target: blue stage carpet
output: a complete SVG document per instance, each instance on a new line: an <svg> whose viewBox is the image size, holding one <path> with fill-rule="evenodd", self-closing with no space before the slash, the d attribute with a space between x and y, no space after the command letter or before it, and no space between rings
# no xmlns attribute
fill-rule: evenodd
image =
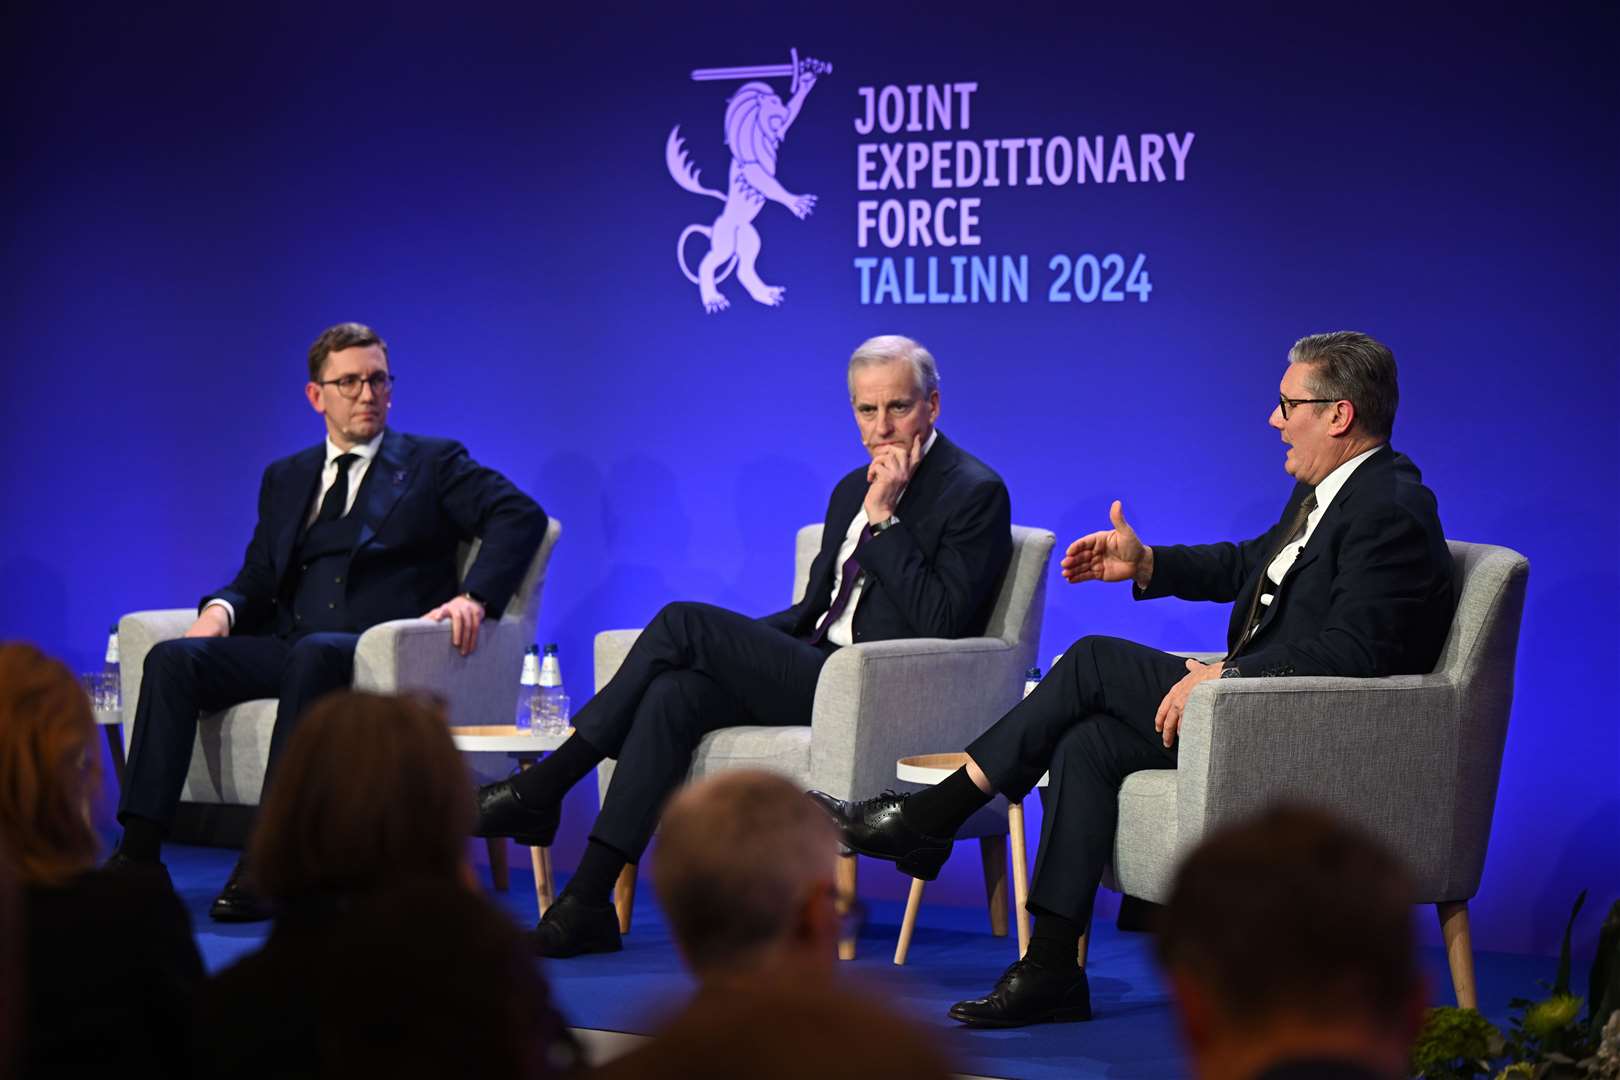
<svg viewBox="0 0 1620 1080"><path fill-rule="evenodd" d="M1163 981L1154 969L1149 938L1099 925L1090 951L1091 989L1096 1020L988 1033L963 1029L944 1017L950 1003L985 992L1015 955L1013 939L991 937L984 911L927 904L926 896L907 966L897 969L891 961L901 913L898 903L876 902L859 943L860 956L843 969L935 1031L960 1071L991 1077L1046 1078L1071 1077L1151 1078L1186 1074ZM645 880L637 897L634 925L622 953L549 962L545 969L560 1007L574 1027L641 1033L655 1030L660 1017L680 1005L691 986ZM206 908L229 873L236 852L171 845L164 854L176 886L190 910L206 965L215 971L257 947L267 933L267 924L223 925L209 921ZM1504 1023L1510 998L1536 993L1536 979L1551 980L1555 962L1548 958L1480 952L1476 961L1482 1009L1494 1022ZM510 892L490 894L522 925L532 924L536 916L534 886L515 848ZM1439 1001L1450 1001L1450 983L1442 952L1425 949L1424 963ZM862 873L889 872L871 862Z"/></svg>

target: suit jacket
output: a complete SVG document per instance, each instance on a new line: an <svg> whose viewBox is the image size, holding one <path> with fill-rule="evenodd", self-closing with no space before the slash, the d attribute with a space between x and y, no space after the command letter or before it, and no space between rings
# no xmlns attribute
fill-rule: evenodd
<svg viewBox="0 0 1620 1080"><path fill-rule="evenodd" d="M940 435L917 469L896 508L897 525L869 539L862 549L861 565L868 575L851 625L853 642L919 637L956 638L981 634L1011 556L1010 501L1004 482L993 470ZM853 519L860 512L868 487L865 464L846 475L834 489L828 504L821 547L811 566L805 596L794 606L763 618L767 624L797 637L809 633L830 605L836 558Z"/></svg>
<svg viewBox="0 0 1620 1080"><path fill-rule="evenodd" d="M357 493L349 514L361 516L357 541L349 556L345 605L354 633L388 620L418 617L465 589L485 602L487 617L499 618L544 536L548 518L536 503L498 473L475 464L459 442L387 431ZM278 606L285 602L295 545L317 490L325 460L325 442L270 464L264 471L258 502L258 520L241 567L230 584L203 598L229 600L235 611L234 634L270 633L276 628ZM475 537L483 539L477 559L458 585L457 545Z"/></svg>
<svg viewBox="0 0 1620 1080"><path fill-rule="evenodd" d="M1452 561L1437 514L1436 499L1412 461L1385 445L1358 466L1335 497L1283 579L1274 602L1265 609L1254 634L1228 664L1245 676L1320 675L1363 677L1424 673L1433 669L1448 632L1455 605ZM1154 574L1146 590L1134 591L1140 600L1170 594L1184 599L1234 602L1229 639L1234 639L1298 505L1312 488L1297 483L1279 523L1260 537L1241 543L1154 547Z"/></svg>

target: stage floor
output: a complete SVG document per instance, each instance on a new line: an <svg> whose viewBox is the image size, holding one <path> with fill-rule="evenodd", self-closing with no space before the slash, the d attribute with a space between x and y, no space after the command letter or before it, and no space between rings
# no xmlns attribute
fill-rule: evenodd
<svg viewBox="0 0 1620 1080"><path fill-rule="evenodd" d="M902 906L887 902L873 902L856 960L843 965L848 974L936 1032L949 1057L964 1074L1038 1080L1061 1077L1154 1078L1187 1074L1165 988L1153 964L1150 938L1140 934L1122 934L1109 925L1097 926L1089 960L1095 1018L1091 1023L1048 1025L1005 1031L972 1031L949 1021L944 1012L955 1001L984 993L1014 957L1014 939L992 937L984 910L929 905L925 899L906 967L891 964ZM684 999L693 984L682 968L650 887L644 880L637 898L634 926L621 953L548 962L545 970L560 1008L575 1028L603 1032L648 1033ZM269 924L227 925L210 922L206 910L237 857L234 851L173 845L164 857L192 919L207 968L215 971L259 946ZM1534 992L1536 979L1551 980L1556 962L1549 958L1479 952L1476 961L1482 1011L1496 1023L1504 1023L1510 999ZM522 925L533 924L536 909L532 879L515 856L510 891L489 894ZM1450 983L1442 951L1428 948L1422 956L1438 1002L1450 1003ZM630 1040L597 1037L586 1040L589 1047L611 1051ZM862 874L895 873L891 868L867 861Z"/></svg>

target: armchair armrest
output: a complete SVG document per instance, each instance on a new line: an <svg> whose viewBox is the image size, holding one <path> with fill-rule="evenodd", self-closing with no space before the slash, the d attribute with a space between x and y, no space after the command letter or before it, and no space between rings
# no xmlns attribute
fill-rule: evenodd
<svg viewBox="0 0 1620 1080"><path fill-rule="evenodd" d="M1317 677L1211 680L1193 689L1183 720L1177 774L1178 834L1197 836L1280 798L1293 798L1327 808L1380 835L1404 856L1417 874L1446 873L1452 828L1448 807L1456 804L1456 686L1442 675L1413 675L1367 679Z"/></svg>
<svg viewBox="0 0 1620 1080"><path fill-rule="evenodd" d="M480 626L477 648L464 658L451 643L451 623L409 618L377 624L360 635L355 654L354 688L380 693L426 690L445 698L452 724L508 724L515 711L525 641L519 625L486 619Z"/></svg>
<svg viewBox="0 0 1620 1080"><path fill-rule="evenodd" d="M864 798L895 785L895 760L906 755L961 750L1019 700L1023 679L1018 648L996 638L904 639L853 645L832 654L821 671L813 707L811 765L815 786L839 798Z"/></svg>
<svg viewBox="0 0 1620 1080"><path fill-rule="evenodd" d="M594 690L599 693L621 666L629 650L641 633L640 629L600 631L595 637L593 661Z"/></svg>
<svg viewBox="0 0 1620 1080"><path fill-rule="evenodd" d="M141 685L146 657L152 647L160 642L181 637L198 616L195 608L138 611L123 615L119 620L120 688L126 720L132 720ZM125 731L126 741L131 733Z"/></svg>

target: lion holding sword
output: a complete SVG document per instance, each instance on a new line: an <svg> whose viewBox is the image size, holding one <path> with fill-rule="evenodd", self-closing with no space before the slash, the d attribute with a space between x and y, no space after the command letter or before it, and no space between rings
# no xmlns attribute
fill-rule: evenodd
<svg viewBox="0 0 1620 1080"><path fill-rule="evenodd" d="M726 309L730 304L717 285L734 271L738 280L756 301L769 306L781 305L786 289L764 283L755 268L762 241L753 223L767 200L778 202L802 220L813 211L817 196L791 194L776 178L777 150L819 75L831 72L831 65L812 59L799 60L795 49L790 66L699 70L692 73L694 80L774 74L793 75L791 98L785 103L765 81L746 81L727 102L725 122L726 144L732 155L727 193L703 187L689 160L676 124L666 142L666 164L676 183L686 190L718 199L725 205L711 226L689 224L677 241L677 262L687 279L697 285L705 312L713 313ZM685 260L685 243L694 233L706 236L711 244L693 274Z"/></svg>

